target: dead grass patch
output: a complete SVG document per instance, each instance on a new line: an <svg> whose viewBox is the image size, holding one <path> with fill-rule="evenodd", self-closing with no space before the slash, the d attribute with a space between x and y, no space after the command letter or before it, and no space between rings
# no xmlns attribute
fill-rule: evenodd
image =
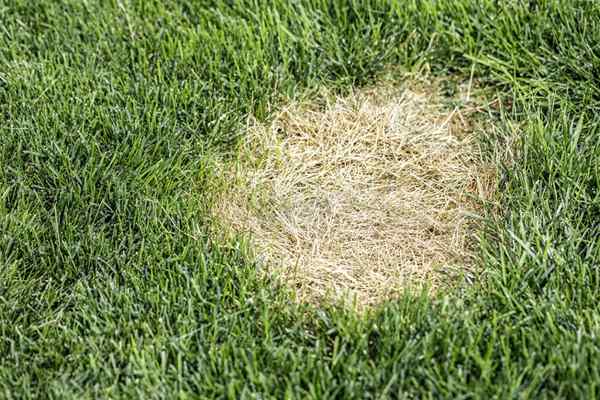
<svg viewBox="0 0 600 400"><path fill-rule="evenodd" d="M494 170L483 162L473 133L472 106L449 109L436 85L423 86L412 83L399 88L379 87L336 98L319 105L314 103L291 104L276 115L270 124L249 123L248 136L241 149L239 159L227 172L230 184L215 208L218 219L230 234L250 234L257 258L267 273L277 272L287 284L296 289L299 301L320 301L325 298L355 297L359 306L377 303L408 287L414 288L426 285L433 290L456 281L456 276L472 274L474 266L474 215L479 214L481 200L490 197Z"/></svg>

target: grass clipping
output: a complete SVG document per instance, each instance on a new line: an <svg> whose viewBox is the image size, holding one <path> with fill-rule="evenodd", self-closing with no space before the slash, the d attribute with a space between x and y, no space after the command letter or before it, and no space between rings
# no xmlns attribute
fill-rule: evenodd
<svg viewBox="0 0 600 400"><path fill-rule="evenodd" d="M258 264L268 273L275 273L297 292L299 301L319 302L325 299L352 298L360 306L378 303L408 287L427 287L434 290L472 272L474 233L472 214L477 213L479 200L489 195L489 170L481 160L468 120L468 110L450 109L440 103L438 91L433 88L418 89L406 87L402 89L380 88L360 91L349 96L332 100L325 104L293 104L278 113L270 124L249 123L249 133L241 148L239 160L228 173L229 186L216 208L218 218L232 234L249 234Z"/></svg>

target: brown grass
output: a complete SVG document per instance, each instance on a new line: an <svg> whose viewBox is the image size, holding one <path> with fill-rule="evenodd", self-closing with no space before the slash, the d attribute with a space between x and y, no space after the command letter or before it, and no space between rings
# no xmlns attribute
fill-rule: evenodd
<svg viewBox="0 0 600 400"><path fill-rule="evenodd" d="M375 304L405 288L421 287L425 283L433 290L451 283L462 274L472 274L474 267L474 221L471 216L478 213L480 200L489 197L493 173L482 161L472 133L472 123L467 109L450 110L439 103L443 100L434 86L417 88L413 83L400 89L384 87L360 91L343 98L338 98L321 107L314 104L292 104L279 113L269 125L250 123L248 138L242 147L239 160L228 173L232 183L215 208L218 218L231 234L250 234L257 256L268 273L277 272L287 284L296 289L300 301L314 301L355 297L359 306Z"/></svg>

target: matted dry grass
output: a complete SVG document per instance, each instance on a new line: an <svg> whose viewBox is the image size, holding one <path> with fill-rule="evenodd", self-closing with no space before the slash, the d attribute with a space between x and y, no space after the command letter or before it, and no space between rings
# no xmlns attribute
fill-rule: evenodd
<svg viewBox="0 0 600 400"><path fill-rule="evenodd" d="M473 268L474 226L472 215L478 213L480 200L489 197L492 179L491 169L482 162L466 109L449 110L441 104L442 97L434 86L426 87L407 84L402 88L381 87L360 91L320 106L313 104L292 104L279 113L270 124L249 123L249 133L242 147L239 160L228 172L231 184L215 207L218 218L232 234L250 234L257 258L267 273L275 272L296 290L300 301L320 301L325 298L354 297L359 306L377 303L404 288L427 285L433 290L450 282L463 273L471 273Z"/></svg>

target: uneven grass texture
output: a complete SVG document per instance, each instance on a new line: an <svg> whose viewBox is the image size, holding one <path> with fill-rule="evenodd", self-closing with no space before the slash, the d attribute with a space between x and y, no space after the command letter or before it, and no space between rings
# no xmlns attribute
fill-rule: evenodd
<svg viewBox="0 0 600 400"><path fill-rule="evenodd" d="M361 1L289 0L143 0L0 0L0 398L360 399L419 399L598 398L600 389L600 8L598 0L368 0ZM500 99L481 110L495 128L480 137L481 157L499 170L493 214L486 210L477 256L482 280L432 297L403 294L361 314L330 305L319 307L292 301L288 287L263 277L244 236L228 241L214 234L211 213L216 196L225 189L220 160L235 158L249 114L263 123L300 98L315 99L318 88L326 87L344 99L349 90L388 80L400 85L407 74L480 81L486 100ZM501 153L513 149L512 165L503 165ZM441 89L451 98L456 89L450 82Z"/></svg>
<svg viewBox="0 0 600 400"><path fill-rule="evenodd" d="M482 162L465 108L449 110L439 103L439 95L432 87L419 91L381 87L357 92L320 107L308 104L289 105L268 125L254 124L242 149L241 162L236 168L235 186L225 193L217 206L217 216L225 226L234 228L239 233L250 233L262 264L280 273L287 284L296 289L301 300L318 301L330 296L343 299L348 296L360 306L376 304L405 288L447 285L459 274L471 275L473 267L474 231L473 220L478 204L490 196L490 168Z"/></svg>

